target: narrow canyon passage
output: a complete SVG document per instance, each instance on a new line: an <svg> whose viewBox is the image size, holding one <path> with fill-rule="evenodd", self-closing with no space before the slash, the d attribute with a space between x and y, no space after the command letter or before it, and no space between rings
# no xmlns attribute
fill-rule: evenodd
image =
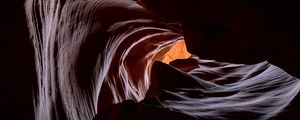
<svg viewBox="0 0 300 120"><path fill-rule="evenodd" d="M227 120L267 120L280 115L300 91L300 82L298 78L292 76L280 68L265 61L261 61L250 64L242 64L223 62L212 59L208 60L190 53L188 51L201 49L207 47L211 52L207 51L206 55L216 55L214 44L192 44L190 40L196 40L198 33L195 37L194 30L198 32L201 39L202 33L206 33L203 38L226 40L232 33L226 27L218 25L205 25L205 30L194 29L190 23L187 27L164 19L150 12L135 1L129 0L27 0L25 6L28 22L28 26L35 51L35 56L37 75L37 87L35 93L35 119L40 120L65 119L76 120L137 120L142 119L149 120L162 119L185 120ZM230 54L226 55L219 55L230 59ZM229 44L217 44L221 47ZM250 57L255 53L248 53ZM222 54L227 52L218 51ZM244 48L239 46L234 47Z"/></svg>

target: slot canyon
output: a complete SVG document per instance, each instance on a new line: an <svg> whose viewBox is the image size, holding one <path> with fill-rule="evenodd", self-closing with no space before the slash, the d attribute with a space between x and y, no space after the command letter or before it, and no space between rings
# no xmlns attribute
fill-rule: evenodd
<svg viewBox="0 0 300 120"><path fill-rule="evenodd" d="M300 108L299 101L300 79L300 67L299 26L300 28L298 8L291 0L284 1L234 0L225 1L205 0L64 0L26 0L22 3L24 18L23 22L28 32L28 43L32 49L32 57L31 69L35 69L31 89L33 115L31 119L42 120L296 120L300 118L297 112Z"/></svg>

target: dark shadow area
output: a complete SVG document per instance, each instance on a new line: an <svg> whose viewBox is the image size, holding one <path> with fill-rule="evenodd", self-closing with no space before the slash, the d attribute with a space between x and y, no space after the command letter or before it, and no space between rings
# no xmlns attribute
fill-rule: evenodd
<svg viewBox="0 0 300 120"><path fill-rule="evenodd" d="M1 119L20 120L30 120L34 119L33 114L33 108L32 89L34 81L36 80L34 58L34 53L33 48L29 39L29 36L26 24L26 19L24 9L24 0L10 0L5 2L1 4L1 64L1 100L0 104L1 112Z"/></svg>

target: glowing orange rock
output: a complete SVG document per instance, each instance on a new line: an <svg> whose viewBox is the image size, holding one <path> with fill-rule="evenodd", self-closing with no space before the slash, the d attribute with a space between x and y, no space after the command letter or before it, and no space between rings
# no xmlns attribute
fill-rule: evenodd
<svg viewBox="0 0 300 120"><path fill-rule="evenodd" d="M187 50L184 40L179 40L169 51L164 57L162 61L163 62L168 64L172 61L178 59L185 59L190 57L191 55Z"/></svg>

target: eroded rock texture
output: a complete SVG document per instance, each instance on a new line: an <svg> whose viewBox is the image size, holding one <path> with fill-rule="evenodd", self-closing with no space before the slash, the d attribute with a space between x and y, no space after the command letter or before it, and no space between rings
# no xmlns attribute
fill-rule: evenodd
<svg viewBox="0 0 300 120"><path fill-rule="evenodd" d="M296 76L297 71L284 68L284 70L267 62L264 54L268 54L268 50L256 54L261 48L255 49L256 31L251 27L260 25L259 12L249 5L258 4L252 2L240 4L230 4L238 1L232 1L225 4L235 8L221 7L223 3L203 1L191 1L191 3L183 3L179 0L172 1L173 5L167 6L168 2L162 0L163 4L155 4L145 0L137 2L129 0L27 0L25 5L29 28L35 51L38 81L35 98L35 118L44 120L59 119L84 120L89 119L120 120L161 119L184 120L192 120L196 119L205 120L267 120L281 115L282 118L295 117L293 111L288 114L281 114L287 108L291 110L296 107L287 107L292 101L298 93L300 88L300 83L299 79L288 74L285 70ZM184 39L187 44L187 50L194 55L186 54L181 57L187 59L166 60L172 48ZM224 20L223 10L228 10L225 15L232 15L224 24L219 20ZM194 16L200 10L192 8L200 8L202 17ZM187 10L195 10L194 14L183 13ZM289 106L298 105L296 101ZM248 26L248 21L255 21ZM238 8L245 8L239 12ZM204 23L199 23L195 21L204 21ZM188 15L192 18L187 21ZM163 61L170 64L158 62Z"/></svg>

